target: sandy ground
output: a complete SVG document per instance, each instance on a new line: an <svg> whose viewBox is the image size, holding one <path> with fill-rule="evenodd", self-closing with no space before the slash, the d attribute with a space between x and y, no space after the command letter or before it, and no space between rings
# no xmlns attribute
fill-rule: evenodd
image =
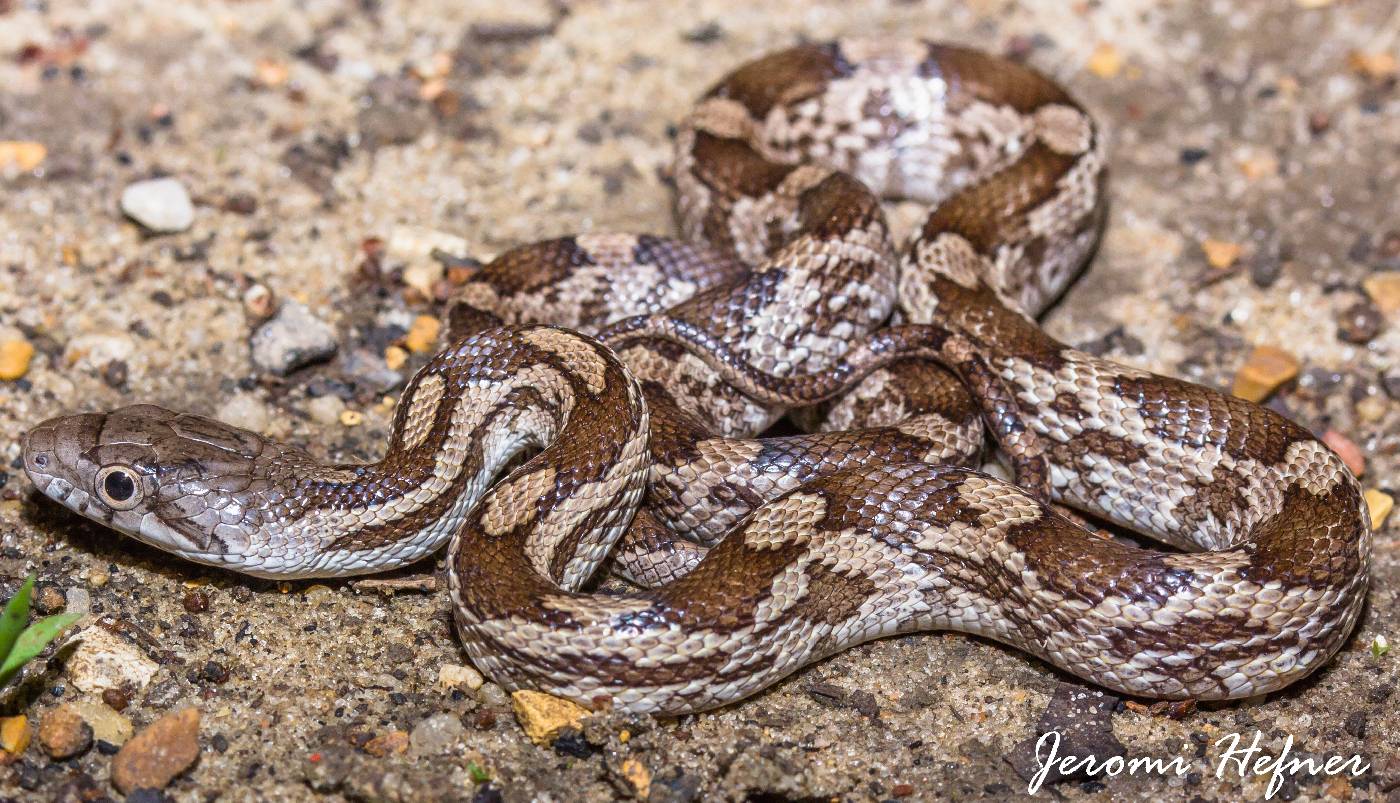
<svg viewBox="0 0 1400 803"><path fill-rule="evenodd" d="M545 236L596 230L671 231L667 128L706 85L750 55L795 41L848 35L919 34L1014 53L1063 80L1112 132L1112 213L1097 261L1047 320L1052 334L1131 364L1225 388L1253 345L1276 345L1299 357L1302 374L1271 403L1319 432L1332 429L1366 455L1365 487L1395 490L1400 414L1400 312L1378 317L1361 283L1400 266L1395 187L1400 179L1400 98L1394 73L1400 22L1388 0L1193 3L811 2L703 0L662 12L660 4L593 2L96 2L0 0L0 140L42 143L44 161L0 175L0 340L24 340L38 351L24 378L0 384L0 571L9 585L29 571L151 667L149 682L127 682L125 716L138 727L187 705L202 710L200 762L163 792L176 800L424 799L601 799L643 791L653 799L1010 798L1026 794L1024 744L1050 724L1072 725L1085 745L1183 762L1188 772L1069 780L1040 793L1071 799L1236 800L1262 797L1268 777L1216 776L1220 738L1238 732L1276 755L1291 734L1295 752L1363 757L1373 768L1361 776L1289 778L1279 799L1400 800L1399 657L1372 654L1377 637L1400 642L1400 551L1394 519L1377 534L1370 607L1345 650L1318 675L1284 692L1171 717L1120 701L1083 699L1083 687L1020 653L965 636L930 634L873 642L826 661L735 707L676 721L602 717L571 743L543 749L527 742L499 688L444 690L440 667L465 663L441 592L381 594L349 582L275 584L192 567L111 534L35 497L17 466L19 434L45 416L144 400L245 422L335 460L372 458L387 427L395 377L384 375L382 352L451 288L424 256L434 231L478 258ZM278 377L252 364L248 342L259 313L256 284L336 327L337 359ZM0 769L0 795L29 799L108 794L109 755L98 749L54 763L35 745ZM195 200L195 222L182 233L150 237L118 210L123 187L151 176L175 176ZM96 696L61 656L37 668L9 706L41 721L57 704ZM1208 239L1242 247L1230 267L1211 268L1201 245ZM379 748L395 730L414 733L407 754Z"/></svg>

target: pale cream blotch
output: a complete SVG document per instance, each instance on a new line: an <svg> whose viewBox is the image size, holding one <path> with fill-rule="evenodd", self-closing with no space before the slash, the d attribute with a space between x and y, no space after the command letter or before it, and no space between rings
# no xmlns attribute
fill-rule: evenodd
<svg viewBox="0 0 1400 803"><path fill-rule="evenodd" d="M424 378L413 391L412 398L404 401L409 404L408 411L402 433L402 443L404 448L411 449L421 444L430 432L445 390L445 382L441 375L433 374Z"/></svg>
<svg viewBox="0 0 1400 803"><path fill-rule="evenodd" d="M555 486L556 469L552 466L544 466L539 470L502 483L496 487L486 499L481 520L483 528L488 535L499 536L532 521L537 513L538 506L545 493Z"/></svg>
<svg viewBox="0 0 1400 803"><path fill-rule="evenodd" d="M1088 117L1079 110L1065 104L1051 104L1038 108L1034 114L1035 128L1038 139L1056 153L1069 156L1081 154L1088 150L1092 144L1094 135L1094 128Z"/></svg>
<svg viewBox="0 0 1400 803"><path fill-rule="evenodd" d="M542 328L526 331L520 335L522 339L539 349L555 354L560 357L571 372L583 380L591 392L596 394L602 392L606 386L607 378L607 364L595 346L578 337L559 330Z"/></svg>
<svg viewBox="0 0 1400 803"><path fill-rule="evenodd" d="M744 535L746 545L759 549L778 548L795 541L810 540L812 527L825 516L827 504L824 498L818 494L797 492L778 500L764 505L756 510L745 526Z"/></svg>

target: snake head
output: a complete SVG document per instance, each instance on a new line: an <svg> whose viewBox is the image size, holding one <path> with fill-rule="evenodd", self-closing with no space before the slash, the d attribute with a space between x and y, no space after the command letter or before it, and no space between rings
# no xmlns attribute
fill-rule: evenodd
<svg viewBox="0 0 1400 803"><path fill-rule="evenodd" d="M249 493L259 458L269 443L256 434L203 417L178 413L152 405L134 405L107 412L62 416L42 422L23 436L23 468L38 490L73 511L131 537L192 559L209 561L246 543L248 522L260 512Z"/></svg>

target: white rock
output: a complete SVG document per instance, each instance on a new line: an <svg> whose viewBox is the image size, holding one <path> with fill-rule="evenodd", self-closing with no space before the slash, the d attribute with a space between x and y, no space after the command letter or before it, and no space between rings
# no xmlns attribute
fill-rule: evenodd
<svg viewBox="0 0 1400 803"><path fill-rule="evenodd" d="M130 690L139 690L148 685L159 668L158 664L129 643L99 626L89 626L67 640L79 642L67 661L66 671L73 686L86 693L99 693L107 689L124 687Z"/></svg>
<svg viewBox="0 0 1400 803"><path fill-rule="evenodd" d="M152 232L165 233L182 232L193 224L195 210L187 191L181 182L173 178L161 178L136 182L127 186L122 193L120 204L123 212Z"/></svg>
<svg viewBox="0 0 1400 803"><path fill-rule="evenodd" d="M469 666L447 664L440 667L437 683L440 688L447 689L456 687L474 690L481 688L484 682L483 676L476 670Z"/></svg>

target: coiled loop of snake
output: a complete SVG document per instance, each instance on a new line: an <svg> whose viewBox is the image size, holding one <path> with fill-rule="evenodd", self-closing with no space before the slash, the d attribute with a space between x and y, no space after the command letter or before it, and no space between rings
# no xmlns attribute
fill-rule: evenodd
<svg viewBox="0 0 1400 803"><path fill-rule="evenodd" d="M1234 698L1277 689L1313 671L1340 647L1365 600L1371 537L1356 480L1323 444L1278 414L1208 389L1099 360L1056 343L1026 318L1057 296L1088 256L1103 220L1103 145L1092 120L1056 85L1029 69L969 50L917 42L844 42L783 50L738 69L709 92L679 131L676 173L684 241L633 235L582 235L514 249L482 269L452 311L452 341L405 388L386 458L372 465L322 467L302 452L216 422L145 405L45 421L25 437L25 470L44 493L112 527L190 559L268 576L324 576L381 570L413 561L450 539L450 585L458 631L474 663L507 688L536 688L588 702L603 694L628 710L682 713L737 701L816 659L873 637L930 628L988 635L1115 691L1167 698ZM1077 508L1186 550L1170 554L1100 537L1053 511L1049 501ZM897 261L879 196L925 201L934 211ZM959 466L979 459L984 420L1025 488ZM618 596L581 591L611 552L622 571L650 588ZM755 438L786 412L818 432Z"/></svg>

